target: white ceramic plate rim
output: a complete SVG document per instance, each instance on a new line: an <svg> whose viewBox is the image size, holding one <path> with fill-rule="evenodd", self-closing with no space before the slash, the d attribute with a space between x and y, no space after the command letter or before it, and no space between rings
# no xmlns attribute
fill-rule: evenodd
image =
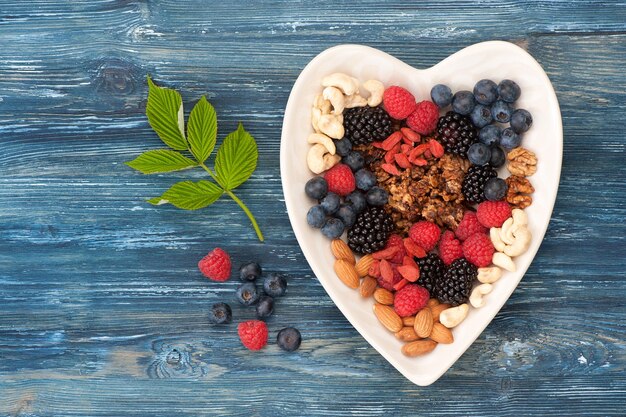
<svg viewBox="0 0 626 417"><path fill-rule="evenodd" d="M549 223L557 193L562 161L562 121L557 99L549 79L539 64L526 51L511 43L499 41L490 41L472 45L450 56L431 68L420 71L377 49L360 45L340 45L327 49L314 58L304 69L293 86L286 108L283 124L281 143L281 176L288 214L297 239L310 266L333 301L362 336L403 375L416 384L424 386L433 383L458 359L483 331L514 291L537 252ZM400 343L377 322L371 311L372 300L363 300L357 292L340 284L332 269L333 260L328 243L318 230L311 229L305 221L306 209L314 203L303 193L304 183L314 175L307 170L304 156L308 147L306 136L313 131L310 126L310 108L314 95L321 91L320 81L323 76L333 72L347 72L363 81L369 78L378 78L387 86L395 83L408 87L419 100L428 99L428 90L437 82L445 82L455 90L468 89L480 78L506 78L532 80L521 84L523 93L518 105L531 111L535 123L524 139L524 146L534 151L539 157L538 171L531 179L536 188L533 205L527 209L533 240L528 251L516 259L517 272L505 274L495 285L486 306L479 310L472 310L466 321L454 330L455 342L449 345L440 345L430 354L416 358L406 358L400 352ZM453 80L440 79L457 64L463 66L472 61L472 68L454 73ZM364 317L365 305L370 317Z"/></svg>

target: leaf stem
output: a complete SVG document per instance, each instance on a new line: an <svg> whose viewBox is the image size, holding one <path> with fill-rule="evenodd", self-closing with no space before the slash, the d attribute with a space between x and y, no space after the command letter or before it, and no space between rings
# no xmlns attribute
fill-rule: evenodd
<svg viewBox="0 0 626 417"><path fill-rule="evenodd" d="M237 203L247 216L251 222L259 240L262 242L264 241L264 237L253 214L248 208L232 191L224 189L225 193L227 194ZM212 170L203 163L198 164L219 184L217 177Z"/></svg>

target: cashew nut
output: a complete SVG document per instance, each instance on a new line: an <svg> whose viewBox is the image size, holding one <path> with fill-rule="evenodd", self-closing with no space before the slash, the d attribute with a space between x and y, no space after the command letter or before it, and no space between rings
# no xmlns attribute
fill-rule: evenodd
<svg viewBox="0 0 626 417"><path fill-rule="evenodd" d="M492 262L493 264L511 272L516 272L516 267L512 259L507 255L503 253L499 252L495 252L492 258Z"/></svg>
<svg viewBox="0 0 626 417"><path fill-rule="evenodd" d="M519 209L513 209L512 212L513 224L520 226L526 226L528 223L528 218L526 214L523 210Z"/></svg>
<svg viewBox="0 0 626 417"><path fill-rule="evenodd" d="M519 226L513 231L514 241L512 244L505 247L503 252L507 255L511 257L519 256L525 252L529 248L532 237L531 233L526 226Z"/></svg>
<svg viewBox="0 0 626 417"><path fill-rule="evenodd" d="M368 100L358 94L353 94L353 95L345 97L345 108L363 107L367 105L368 104Z"/></svg>
<svg viewBox="0 0 626 417"><path fill-rule="evenodd" d="M503 252L506 245L502 240L500 237L500 229L498 228L492 227L490 230L490 237L491 241L494 246L495 249L499 252Z"/></svg>
<svg viewBox="0 0 626 417"><path fill-rule="evenodd" d="M337 164L341 161L341 156L337 155L332 155L328 153L324 155L324 167L323 171L325 171L331 168Z"/></svg>
<svg viewBox="0 0 626 417"><path fill-rule="evenodd" d="M340 73L334 73L327 76L322 79L322 86L327 87L335 87L341 90L344 94L349 96L352 95L358 91L358 81L351 77L346 74Z"/></svg>
<svg viewBox="0 0 626 417"><path fill-rule="evenodd" d="M331 155L335 155L336 151L336 147L332 139L325 135L320 133L311 133L306 141L310 144L320 144L324 146L327 152L331 154Z"/></svg>
<svg viewBox="0 0 626 417"><path fill-rule="evenodd" d="M465 304L458 305L460 306L449 308L444 310L440 313L439 320L441 324L448 328L452 328L456 326L462 322L467 316L469 312L469 305Z"/></svg>
<svg viewBox="0 0 626 417"><path fill-rule="evenodd" d="M320 131L331 138L335 139L339 139L343 138L344 134L344 129L342 121L340 117L333 115L321 115L318 121L317 125Z"/></svg>
<svg viewBox="0 0 626 417"><path fill-rule="evenodd" d="M504 222L499 232L500 237L503 242L508 245L512 244L514 240L514 238L512 234L514 225L513 224L513 218L511 217Z"/></svg>
<svg viewBox="0 0 626 417"><path fill-rule="evenodd" d="M363 88L370 93L369 98L368 96L367 104L372 107L378 106L382 101L384 91L384 87L383 83L377 80L368 80L363 84Z"/></svg>
<svg viewBox="0 0 626 417"><path fill-rule="evenodd" d="M335 165L340 161L341 157L337 155L331 155L327 150L324 145L320 144L314 144L309 150L307 157L307 164L310 170L315 174L319 174L331 168Z"/></svg>
<svg viewBox="0 0 626 417"><path fill-rule="evenodd" d="M342 92L338 88L330 86L332 87L326 87L323 91L323 99L330 101L331 104L334 110L333 111L334 114L341 114L345 107L345 98Z"/></svg>
<svg viewBox="0 0 626 417"><path fill-rule="evenodd" d="M322 113L320 109L316 107L312 107L311 112L311 122L312 126L315 131L316 132L320 132L319 125L318 127L320 117L322 116Z"/></svg>
<svg viewBox="0 0 626 417"><path fill-rule="evenodd" d="M470 303L474 308L479 308L485 305L485 301L483 296L488 294L492 291L493 287L491 284L485 283L479 285L474 288L469 298Z"/></svg>
<svg viewBox="0 0 626 417"><path fill-rule="evenodd" d="M487 284L492 284L500 279L502 274L502 270L496 266L491 267L484 267L478 269L478 275L477 279L482 283Z"/></svg>
<svg viewBox="0 0 626 417"><path fill-rule="evenodd" d="M315 98L313 103L313 107L319 109L321 112L321 114L330 114L332 109L332 106L330 101L324 98L325 97L321 94L317 94Z"/></svg>

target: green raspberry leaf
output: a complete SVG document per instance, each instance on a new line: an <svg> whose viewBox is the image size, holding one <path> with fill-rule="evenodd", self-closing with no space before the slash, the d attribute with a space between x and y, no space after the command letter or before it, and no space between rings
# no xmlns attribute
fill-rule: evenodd
<svg viewBox="0 0 626 417"><path fill-rule="evenodd" d="M193 160L188 158L176 151L164 149L154 150L146 151L133 160L125 163L130 167L145 174L159 173L176 171L196 167L198 164Z"/></svg>
<svg viewBox="0 0 626 417"><path fill-rule="evenodd" d="M244 129L242 124L240 123L237 130L226 137L218 150L215 162L215 169L219 183L227 190L234 189L246 181L252 174L256 168L258 157L258 152L256 143L253 137Z"/></svg>
<svg viewBox="0 0 626 417"><path fill-rule="evenodd" d="M211 104L206 99L203 95L191 111L188 122L188 140L190 145L191 151L199 163L203 163L210 155L215 147L217 134L217 118L215 110Z"/></svg>
<svg viewBox="0 0 626 417"><path fill-rule="evenodd" d="M175 184L170 188L159 198L154 198L148 201L156 205L164 203L160 200L165 200L176 207L187 210L196 210L208 206L217 200L223 194L224 190L214 183L206 180L202 180L197 182L187 181L180 182Z"/></svg>
<svg viewBox="0 0 626 417"><path fill-rule="evenodd" d="M148 77L149 92L146 113L149 122L151 126L165 144L176 150L185 150L188 148L184 133L184 120L182 99L179 93L174 90L156 86L152 81L150 77Z"/></svg>

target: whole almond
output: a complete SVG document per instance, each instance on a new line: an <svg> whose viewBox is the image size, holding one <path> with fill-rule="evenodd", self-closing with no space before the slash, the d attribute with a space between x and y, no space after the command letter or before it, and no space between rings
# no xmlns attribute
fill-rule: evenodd
<svg viewBox="0 0 626 417"><path fill-rule="evenodd" d="M373 294L374 298L378 303L386 305L393 305L394 299L394 294L388 290L383 288L377 288Z"/></svg>
<svg viewBox="0 0 626 417"><path fill-rule="evenodd" d="M433 321L437 323L438 321L439 323L439 317L442 311L446 310L446 309L450 308L450 305L446 304L439 304L432 307L430 307L432 312Z"/></svg>
<svg viewBox="0 0 626 417"><path fill-rule="evenodd" d="M431 310L429 307L425 307L417 313L416 317L415 315L414 329L417 335L422 338L427 338L431 333L434 324Z"/></svg>
<svg viewBox="0 0 626 417"><path fill-rule="evenodd" d="M377 280L371 277L367 276L361 281L360 290L360 295L365 298L367 298L373 295L377 287Z"/></svg>
<svg viewBox="0 0 626 417"><path fill-rule="evenodd" d="M419 338L415 331L412 327L405 326L399 331L395 333L396 338L403 341L407 342L411 342L419 339Z"/></svg>
<svg viewBox="0 0 626 417"><path fill-rule="evenodd" d="M334 239L331 243L331 250L336 259L343 259L349 262L353 265L355 264L355 259L354 255L352 251L349 247L343 240L339 239Z"/></svg>
<svg viewBox="0 0 626 417"><path fill-rule="evenodd" d="M359 287L360 281L359 277L353 264L346 260L342 259L337 259L334 265L334 269L337 275L342 282L349 287L355 289Z"/></svg>
<svg viewBox="0 0 626 417"><path fill-rule="evenodd" d="M377 303L373 305L373 309L374 313L380 322L385 328L394 333L400 331L404 327L401 319L392 307L391 307Z"/></svg>
<svg viewBox="0 0 626 417"><path fill-rule="evenodd" d="M407 316L409 317L404 317L402 318L404 326L408 326L412 327L414 326L415 318L414 316Z"/></svg>
<svg viewBox="0 0 626 417"><path fill-rule="evenodd" d="M439 343L446 344L453 343L454 339L451 330L447 328L440 323L434 323L432 330L429 337L433 340Z"/></svg>
<svg viewBox="0 0 626 417"><path fill-rule="evenodd" d="M429 298L427 305L428 307L432 307L439 304L439 301L436 299L435 298L431 298L430 300Z"/></svg>
<svg viewBox="0 0 626 417"><path fill-rule="evenodd" d="M360 258L358 262L356 264L356 268L357 272L360 277L363 277L367 275L370 267L375 260L370 253Z"/></svg>
<svg viewBox="0 0 626 417"><path fill-rule="evenodd" d="M412 357L419 356L431 352L437 346L437 342L430 340L418 340L405 344L402 348L402 353L407 356Z"/></svg>

